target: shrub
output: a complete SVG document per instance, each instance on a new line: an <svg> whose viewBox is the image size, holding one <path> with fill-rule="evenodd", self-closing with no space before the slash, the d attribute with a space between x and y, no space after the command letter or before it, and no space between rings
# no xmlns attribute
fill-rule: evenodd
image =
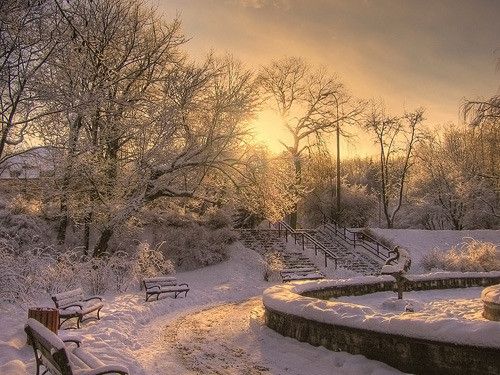
<svg viewBox="0 0 500 375"><path fill-rule="evenodd" d="M440 270L465 272L470 271L493 271L500 270L500 257L495 244L487 242L483 242L472 239L470 239L458 246L453 246L450 250L444 251L437 248L432 250L422 258L421 263L422 267L426 270L440 269Z"/></svg>
<svg viewBox="0 0 500 375"><path fill-rule="evenodd" d="M281 277L279 271L285 268L284 260L282 254L278 252L271 252L264 255L265 260L264 279L266 281L281 281Z"/></svg>
<svg viewBox="0 0 500 375"><path fill-rule="evenodd" d="M159 244L154 248L152 250L148 242L144 243L140 243L134 261L133 270L134 276L140 280L147 277L170 274L175 272L175 268L170 260L165 259L164 255L160 249L165 244L163 242Z"/></svg>

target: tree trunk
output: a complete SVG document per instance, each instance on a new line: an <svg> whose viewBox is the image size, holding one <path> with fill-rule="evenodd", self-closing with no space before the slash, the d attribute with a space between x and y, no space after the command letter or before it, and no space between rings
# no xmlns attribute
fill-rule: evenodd
<svg viewBox="0 0 500 375"><path fill-rule="evenodd" d="M113 229L109 228L105 228L101 233L101 234L97 243L94 248L93 255L93 257L100 257L105 254L108 248L109 241L111 238L113 234Z"/></svg>
<svg viewBox="0 0 500 375"><path fill-rule="evenodd" d="M92 210L88 211L90 212L87 212L84 218L84 236L83 240L84 246L84 254L87 255L89 254L90 246L90 225L92 221Z"/></svg>
<svg viewBox="0 0 500 375"><path fill-rule="evenodd" d="M65 243L66 232L69 219L68 207L69 197L69 188L72 176L73 165L76 153L76 150L79 133L82 123L82 118L79 114L74 122L70 127L70 131L68 143L68 154L66 158L61 189L62 191L60 205L60 221L57 233L57 240L60 245Z"/></svg>
<svg viewBox="0 0 500 375"><path fill-rule="evenodd" d="M295 204L294 207L294 211L290 213L290 226L294 229L298 228L297 227L297 221L298 217L297 212L297 204Z"/></svg>
<svg viewBox="0 0 500 375"><path fill-rule="evenodd" d="M294 163L295 171L296 182L299 184L301 183L301 161L300 157L301 156L296 153L292 153ZM295 204L294 207L293 212L290 213L290 225L293 229L297 229L298 217L298 204Z"/></svg>

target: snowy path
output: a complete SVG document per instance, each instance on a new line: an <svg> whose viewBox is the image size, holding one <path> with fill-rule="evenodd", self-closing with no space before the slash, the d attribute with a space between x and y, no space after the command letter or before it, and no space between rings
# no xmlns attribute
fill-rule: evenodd
<svg viewBox="0 0 500 375"><path fill-rule="evenodd" d="M221 375L238 374L249 375L272 374L315 375L338 374L396 374L400 372L382 363L369 360L362 356L356 356L345 353L335 353L322 348L317 348L279 335L265 327L263 319L263 309L261 298L257 297L238 303L227 304L206 309L180 318L168 326L165 331L166 341L171 348L169 355L175 356L185 369L178 374L214 374Z"/></svg>
<svg viewBox="0 0 500 375"><path fill-rule="evenodd" d="M399 373L398 371L380 362L369 360L362 356L316 348L289 338L285 338L266 327L263 322L262 291L273 284L263 281L261 258L254 252L238 245L231 250L231 259L223 263L190 272L184 272L177 275L180 280L189 283L191 290L187 298L172 299L168 297L145 304L143 292L132 292L105 296L105 305L101 321L85 323L80 330L70 332L79 334L83 340L83 346L106 363L116 362L129 367L131 375L247 374L251 375L266 374L284 375L369 374L378 375ZM23 327L26 320L26 311L6 305L0 307L0 375L27 375L35 373L33 353L31 348L27 346ZM50 301L37 301L39 305L50 304Z"/></svg>

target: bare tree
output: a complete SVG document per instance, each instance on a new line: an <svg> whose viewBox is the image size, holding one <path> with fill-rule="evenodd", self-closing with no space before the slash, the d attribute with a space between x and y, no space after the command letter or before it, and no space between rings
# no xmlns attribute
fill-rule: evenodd
<svg viewBox="0 0 500 375"><path fill-rule="evenodd" d="M72 190L71 181L87 180L88 201L82 219L84 223L85 249L89 250L90 226L93 220L93 206L105 186L107 196L112 196L122 158L128 157L125 151L133 138L140 132L143 125L139 120L144 107L158 92L157 85L182 58L179 47L186 41L179 31L180 23L177 19L169 23L161 20L153 10L134 0L106 0L97 2L84 0L65 3L56 0L55 4L63 22L60 32L64 34L67 42L64 49L51 58L49 69L45 71L44 92L48 106L65 115L56 117L67 137L62 146L66 152L60 183L60 223L58 233L59 242L64 243L69 217L69 197ZM80 168L75 169L80 154ZM77 172L83 178L75 179Z"/></svg>
<svg viewBox="0 0 500 375"><path fill-rule="evenodd" d="M5 0L0 3L0 163L7 158L13 152L13 148L20 145L23 141L29 126L38 119L47 114L40 102L36 90L38 74L60 42L59 37L56 32L58 20L53 16L54 10L50 1L35 1ZM19 152L19 148L14 152Z"/></svg>
<svg viewBox="0 0 500 375"><path fill-rule="evenodd" d="M414 146L420 141L420 126L424 119L424 111L421 107L413 112L406 113L401 117L387 116L382 105L378 105L373 104L370 112L367 116L365 123L365 128L374 134L379 148L380 154L379 164L380 172L380 196L385 219L388 228L393 228L397 214L402 205L404 196L408 173L413 163L414 151Z"/></svg>
<svg viewBox="0 0 500 375"><path fill-rule="evenodd" d="M157 101L153 103L145 113L150 122L149 126L144 128L140 135L134 137L130 146L133 154L129 163L124 164L118 177L113 201L106 203L107 220L94 250L94 255L98 256L106 251L109 240L116 229L134 214L150 204L160 199L178 197L194 198L216 202L210 191L205 189L205 182L215 174L234 180L233 176L241 174L245 164L245 155L241 153L248 134L245 125L252 116L257 98L253 75L231 58L221 59L210 59L200 66L187 63L167 77Z"/></svg>
<svg viewBox="0 0 500 375"><path fill-rule="evenodd" d="M478 178L484 180L487 185L491 186L496 197L496 202L492 205L489 203L492 214L497 217L500 217L500 210L497 208L500 204L500 161L499 152L500 148L499 144L500 136L500 95L495 95L488 99L484 100L474 100L466 101L462 107L465 122L471 125L474 132L474 137L477 142L479 147L476 151L475 156L475 168Z"/></svg>
<svg viewBox="0 0 500 375"><path fill-rule="evenodd" d="M302 161L309 149L320 142L322 137L339 129L341 124L346 125L354 123L362 110L362 103L354 100L347 92L341 81L335 75L330 75L323 69L312 70L301 58L292 57L274 61L269 65L262 68L260 75L260 81L263 91L268 95L273 108L278 112L282 120L280 125L290 134L290 140L280 140L283 146L293 162L296 178L299 185L302 181ZM290 216L292 228L297 226L297 209Z"/></svg>

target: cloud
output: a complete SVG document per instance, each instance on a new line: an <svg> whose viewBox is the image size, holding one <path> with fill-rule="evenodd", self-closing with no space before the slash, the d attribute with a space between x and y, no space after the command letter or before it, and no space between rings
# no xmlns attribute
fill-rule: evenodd
<svg viewBox="0 0 500 375"><path fill-rule="evenodd" d="M228 0L232 3L245 7L259 9L267 7L272 7L280 9L286 10L290 9L290 0Z"/></svg>
<svg viewBox="0 0 500 375"><path fill-rule="evenodd" d="M332 72L337 72L354 94L366 98L383 98L390 109L396 113L422 105L427 106L429 122L458 121L458 106L463 97L491 96L497 91L500 74L495 69L500 31L500 4L486 0L468 1L455 0L398 2L390 0L365 1L319 0L310 1L292 0L193 0L188 2L179 0L157 0L166 9L181 10L185 30L192 39L188 47L194 55L201 56L211 48L220 52L230 51L245 62L256 67L283 56L300 56L314 64L327 65Z"/></svg>

